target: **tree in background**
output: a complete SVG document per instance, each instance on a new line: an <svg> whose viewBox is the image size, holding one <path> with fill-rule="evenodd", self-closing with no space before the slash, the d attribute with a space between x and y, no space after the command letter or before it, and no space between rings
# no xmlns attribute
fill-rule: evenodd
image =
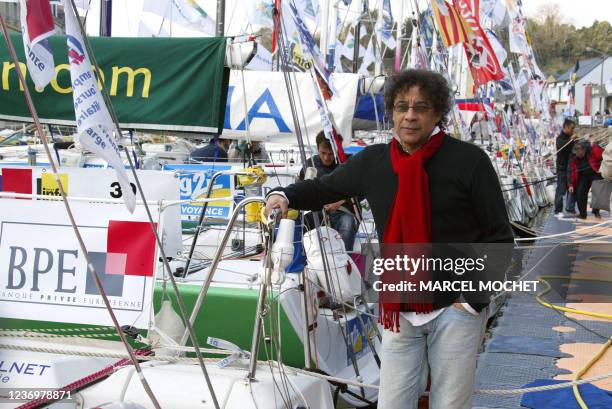
<svg viewBox="0 0 612 409"><path fill-rule="evenodd" d="M573 25L567 22L566 18L561 12L558 4L547 4L539 7L536 18L527 19L527 29L532 40L532 46L538 62L542 70L547 74L558 75L570 69L577 60L596 57L592 52L587 51L585 47L591 47L599 50L607 54L612 54L612 27L608 21L595 21L591 26L578 29Z"/></svg>

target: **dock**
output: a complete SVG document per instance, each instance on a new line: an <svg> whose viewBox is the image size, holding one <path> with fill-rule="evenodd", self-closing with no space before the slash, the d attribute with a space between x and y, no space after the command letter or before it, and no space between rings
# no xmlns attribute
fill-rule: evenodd
<svg viewBox="0 0 612 409"><path fill-rule="evenodd" d="M602 219L597 219L590 215L586 220L559 220L549 209L543 209L545 220L537 233L547 236L568 232L573 233L519 246L523 250L520 280L535 280L544 277L551 287L550 292L537 299L537 293L514 292L507 295L506 301L490 324L484 344L478 359L473 409L488 409L530 407L545 408L580 408L573 395L572 388L557 389L553 394L564 400L562 407L549 400L547 407L533 402L542 400L543 392L531 393L484 394L480 391L501 390L512 390L554 381L574 380L581 369L601 350L612 335L612 320L606 317L612 316L612 238L612 222L608 213L602 211ZM581 380L612 373L612 348L610 348L582 375ZM612 394L603 393L593 398L587 386L580 386L579 390L593 400L590 407L612 407ZM541 302L572 309L594 313L602 316L591 316L566 312L546 307ZM612 391L612 377L592 384L604 391ZM538 291L545 289L543 284Z"/></svg>

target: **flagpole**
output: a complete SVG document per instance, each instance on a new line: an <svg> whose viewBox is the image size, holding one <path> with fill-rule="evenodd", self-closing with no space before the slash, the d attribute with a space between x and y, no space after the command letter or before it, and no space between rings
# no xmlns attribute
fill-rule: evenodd
<svg viewBox="0 0 612 409"><path fill-rule="evenodd" d="M404 7L404 2L400 2L400 8L399 19L397 23L396 34L396 39L395 62L395 68L396 73L401 71L401 47L403 31Z"/></svg>
<svg viewBox="0 0 612 409"><path fill-rule="evenodd" d="M354 73L356 73L358 69L359 50L360 44L361 23L362 15L361 10L362 0L358 0L358 4L359 16L356 24L354 28L353 52L352 71Z"/></svg>
<svg viewBox="0 0 612 409"><path fill-rule="evenodd" d="M205 365L202 353L199 347L195 333L189 319L184 302L181 296L158 233L144 193L127 147L123 146L130 168L131 172L142 200L148 219L150 225L156 241L165 270L171 282L176 298L182 318L187 329L199 363L201 368L214 405L216 409L220 409L212 384ZM101 70L96 60L88 38L80 18L76 18L83 41L87 52L95 69L96 77ZM123 134L120 126L106 87L102 80L102 95L108 110L119 136ZM75 0L69 0L73 13L78 16Z"/></svg>
<svg viewBox="0 0 612 409"><path fill-rule="evenodd" d="M223 37L224 35L225 13L225 0L217 0L216 17L216 36L219 37Z"/></svg>
<svg viewBox="0 0 612 409"><path fill-rule="evenodd" d="M142 374L141 368L137 358L132 348L126 338L113 311L102 284L95 268L91 261L86 247L75 220L59 175L56 164L53 159L46 139L42 131L42 127L24 76L22 72L19 68L19 62L5 24L4 18L0 14L0 25L8 46L13 62L17 68L16 70L20 83L22 86L26 103L31 114L40 138L41 139L61 196L70 222L88 267L91 272L98 290L112 321L116 331L120 339L127 351L130 359L136 370L143 386L147 394L156 408L161 408L148 383Z"/></svg>

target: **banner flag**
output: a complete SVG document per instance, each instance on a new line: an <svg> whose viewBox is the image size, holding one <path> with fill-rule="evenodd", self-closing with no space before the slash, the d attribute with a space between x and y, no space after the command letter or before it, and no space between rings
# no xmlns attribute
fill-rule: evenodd
<svg viewBox="0 0 612 409"><path fill-rule="evenodd" d="M122 192L124 202L129 211L133 214L136 199L120 155L120 151L113 134L114 125L101 94L82 38L77 20L69 0L64 0L68 55L73 92L74 107L79 141L82 146L108 162L115 170Z"/></svg>
<svg viewBox="0 0 612 409"><path fill-rule="evenodd" d="M477 85L483 85L490 81L503 79L504 75L501 68L494 51L486 35L479 22L479 7L478 0L456 0L455 6L472 31L473 35L469 43L464 43L464 48L469 61L469 65L474 81Z"/></svg>
<svg viewBox="0 0 612 409"><path fill-rule="evenodd" d="M55 76L55 70L53 54L49 42L49 37L54 34L54 23L49 0L20 0L20 16L24 51L27 58L27 68L36 87L42 90Z"/></svg>
<svg viewBox="0 0 612 409"><path fill-rule="evenodd" d="M438 27L439 27L441 36L444 43L447 48L458 43L468 43L473 35L469 25L465 22L461 15L455 7L443 0L432 0L432 7Z"/></svg>

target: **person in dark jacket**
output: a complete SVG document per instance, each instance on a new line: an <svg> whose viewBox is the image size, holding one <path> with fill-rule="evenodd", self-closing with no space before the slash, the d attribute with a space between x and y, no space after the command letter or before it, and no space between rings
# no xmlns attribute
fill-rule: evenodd
<svg viewBox="0 0 612 409"><path fill-rule="evenodd" d="M196 149L190 153L190 158L192 160L202 162L228 162L228 151L230 143L229 139L220 138L216 136L210 140L209 144L201 148Z"/></svg>
<svg viewBox="0 0 612 409"><path fill-rule="evenodd" d="M368 200L374 217L379 240L384 246L400 243L513 243L513 238L498 178L487 154L475 145L452 138L445 133L443 125L451 107L450 90L445 78L436 72L420 70L406 70L387 79L384 101L387 112L392 113L394 136L390 143L368 146L329 174L317 179L297 183L270 193L267 200L266 213L278 208L284 216L289 208L319 210L323 205L346 197L363 196ZM386 409L415 408L427 377L428 365L431 375L430 409L466 409L471 408L477 354L484 334L487 304L473 299L471 293L446 292L429 303L381 303L379 319L384 325L381 358L381 374L378 407ZM386 270L381 277L385 282Z"/></svg>
<svg viewBox="0 0 612 409"><path fill-rule="evenodd" d="M576 124L572 119L568 118L564 120L562 131L556 139L556 149L557 153L556 160L557 182L555 197L555 214L561 214L563 211L563 200L568 192L568 175L567 171L570 157L576 137L574 131ZM567 202L566 204L566 208L569 212L573 212L573 209L567 209ZM571 199L568 198L565 200L570 203Z"/></svg>

